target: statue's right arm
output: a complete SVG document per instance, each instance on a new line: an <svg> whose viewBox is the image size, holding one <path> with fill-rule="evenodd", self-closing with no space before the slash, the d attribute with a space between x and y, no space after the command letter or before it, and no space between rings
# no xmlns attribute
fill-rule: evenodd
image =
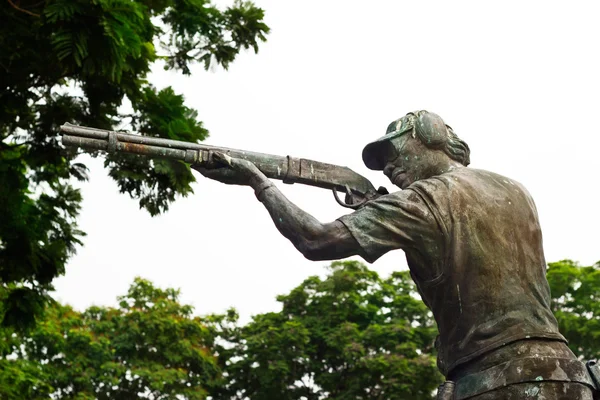
<svg viewBox="0 0 600 400"><path fill-rule="evenodd" d="M282 235L291 241L294 246L308 259L314 261L339 259L360 254L361 248L346 226L337 220L330 223L322 223L286 198L278 188L264 180L252 184L257 193L257 197L267 209L275 225ZM261 190L261 185L266 188Z"/></svg>

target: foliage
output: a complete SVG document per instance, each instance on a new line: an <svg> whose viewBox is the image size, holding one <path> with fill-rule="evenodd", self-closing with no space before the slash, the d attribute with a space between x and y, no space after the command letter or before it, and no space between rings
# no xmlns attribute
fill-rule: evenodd
<svg viewBox="0 0 600 400"><path fill-rule="evenodd" d="M415 297L415 286L407 272L399 272L384 280L359 262L347 261L331 263L329 276L323 280L317 277L310 277L287 295L277 297L283 307L282 311L258 315L247 325L239 329L229 330L229 346L219 350L225 368L227 384L213 396L217 399L287 400L298 399L429 399L442 378L437 371L433 351L434 339L437 331L431 316L422 302Z"/></svg>
<svg viewBox="0 0 600 400"><path fill-rule="evenodd" d="M7 329L0 331L0 399L92 399L175 398L224 400L247 399L253 400L380 399L431 399L436 386L443 378L436 370L433 343L437 331L430 313L416 295L414 284L407 272L398 272L383 280L358 261L332 262L327 278L310 277L288 294L277 297L283 310L257 315L246 326L239 326L236 311L200 318L192 316L192 307L179 303L179 291L157 289L150 282L137 278L117 308L92 307L80 314L68 306L52 305L33 330L26 334ZM549 264L548 277L552 290L552 306L561 327L576 354L588 359L598 357L600 264L583 268L571 260Z"/></svg>
<svg viewBox="0 0 600 400"><path fill-rule="evenodd" d="M52 279L64 273L64 266L85 234L77 228L76 220L82 199L79 191L72 186L73 180L87 180L87 166L77 160L77 151L62 148L59 139L59 125L67 122L107 129L117 129L127 126L146 135L194 142L203 140L208 134L194 111L184 104L183 97L168 87L158 90L146 80L152 65L160 61L166 68L190 74L190 65L199 62L207 68L212 64L227 68L243 48L256 50L269 30L263 21L264 12L249 2L236 1L231 7L221 11L206 0L8 0L0 2L0 157L0 208L3 213L0 224L0 318L3 324L23 328L30 325L49 299L47 295ZM121 191L139 200L140 205L154 215L166 211L174 198L192 193L191 185L194 179L188 166L174 161L149 161L132 156L108 158L105 165Z"/></svg>
<svg viewBox="0 0 600 400"><path fill-rule="evenodd" d="M119 308L93 307L80 314L67 306L55 305L48 308L46 315L27 336L4 331L5 342L0 363L0 399L48 399L51 393L54 399L131 399L138 398L171 399L178 395L188 399L205 399L209 391L220 382L221 371L212 350L215 339L215 330L210 328L200 318L192 316L192 307L178 303L179 292L172 289L162 290L154 287L150 282L137 278L125 297L121 297Z"/></svg>
<svg viewBox="0 0 600 400"><path fill-rule="evenodd" d="M547 275L550 284L552 297L552 309L558 321L561 333L566 337L573 352L585 359L600 359L600 261L592 266L584 267L570 260L564 260L550 264Z"/></svg>

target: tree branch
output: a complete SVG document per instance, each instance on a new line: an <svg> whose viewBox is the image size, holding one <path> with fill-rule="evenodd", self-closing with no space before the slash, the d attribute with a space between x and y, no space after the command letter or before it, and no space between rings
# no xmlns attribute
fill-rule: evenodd
<svg viewBox="0 0 600 400"><path fill-rule="evenodd" d="M11 0L8 0L8 3L15 9L19 11L38 18L40 17L40 15L27 10L21 8L17 5Z"/></svg>

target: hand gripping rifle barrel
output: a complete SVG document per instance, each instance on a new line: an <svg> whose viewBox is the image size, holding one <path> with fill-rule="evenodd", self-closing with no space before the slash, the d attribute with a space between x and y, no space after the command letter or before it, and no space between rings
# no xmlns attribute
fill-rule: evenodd
<svg viewBox="0 0 600 400"><path fill-rule="evenodd" d="M377 192L369 180L346 167L288 156L279 156L215 146L131 134L85 127L67 123L61 126L62 142L65 146L74 146L89 150L102 150L110 153L119 152L137 154L150 157L166 158L185 162L195 166L200 166L210 164L213 152L220 152L228 155L233 158L239 158L247 160L255 164L268 178L281 180L289 184L298 183L332 190L337 202L342 206L354 209L359 208L367 201L386 192L382 187ZM346 193L345 203L341 201L336 192Z"/></svg>

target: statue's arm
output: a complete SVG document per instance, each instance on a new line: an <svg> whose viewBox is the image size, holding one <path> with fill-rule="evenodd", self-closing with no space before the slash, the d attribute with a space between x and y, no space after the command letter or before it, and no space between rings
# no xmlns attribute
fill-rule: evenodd
<svg viewBox="0 0 600 400"><path fill-rule="evenodd" d="M264 204L277 228L305 257L311 260L328 260L345 258L354 255L359 255L368 262L373 262L391 250L411 248L426 251L438 248L444 235L440 235L438 223L427 204L417 192L410 190L383 196L351 214L346 215L331 223L323 224L287 199L271 181L252 163L244 159L231 158L221 153L214 153L213 158L217 164L212 168L191 166L207 177L228 184L251 186L255 191L257 198Z"/></svg>
<svg viewBox="0 0 600 400"><path fill-rule="evenodd" d="M276 227L307 259L315 261L340 259L359 254L361 249L359 245L350 232L339 220L329 223L322 223L286 198L279 189L265 177L263 179L257 180L252 183L258 198L267 209Z"/></svg>
<svg viewBox="0 0 600 400"><path fill-rule="evenodd" d="M251 186L255 191L257 198L264 204L277 228L306 258L314 261L339 259L362 253L361 247L351 234L347 227L339 221L323 224L287 199L275 185L253 164L246 160L229 157L220 153L213 153L215 164L212 168L192 166L206 177L228 184Z"/></svg>

